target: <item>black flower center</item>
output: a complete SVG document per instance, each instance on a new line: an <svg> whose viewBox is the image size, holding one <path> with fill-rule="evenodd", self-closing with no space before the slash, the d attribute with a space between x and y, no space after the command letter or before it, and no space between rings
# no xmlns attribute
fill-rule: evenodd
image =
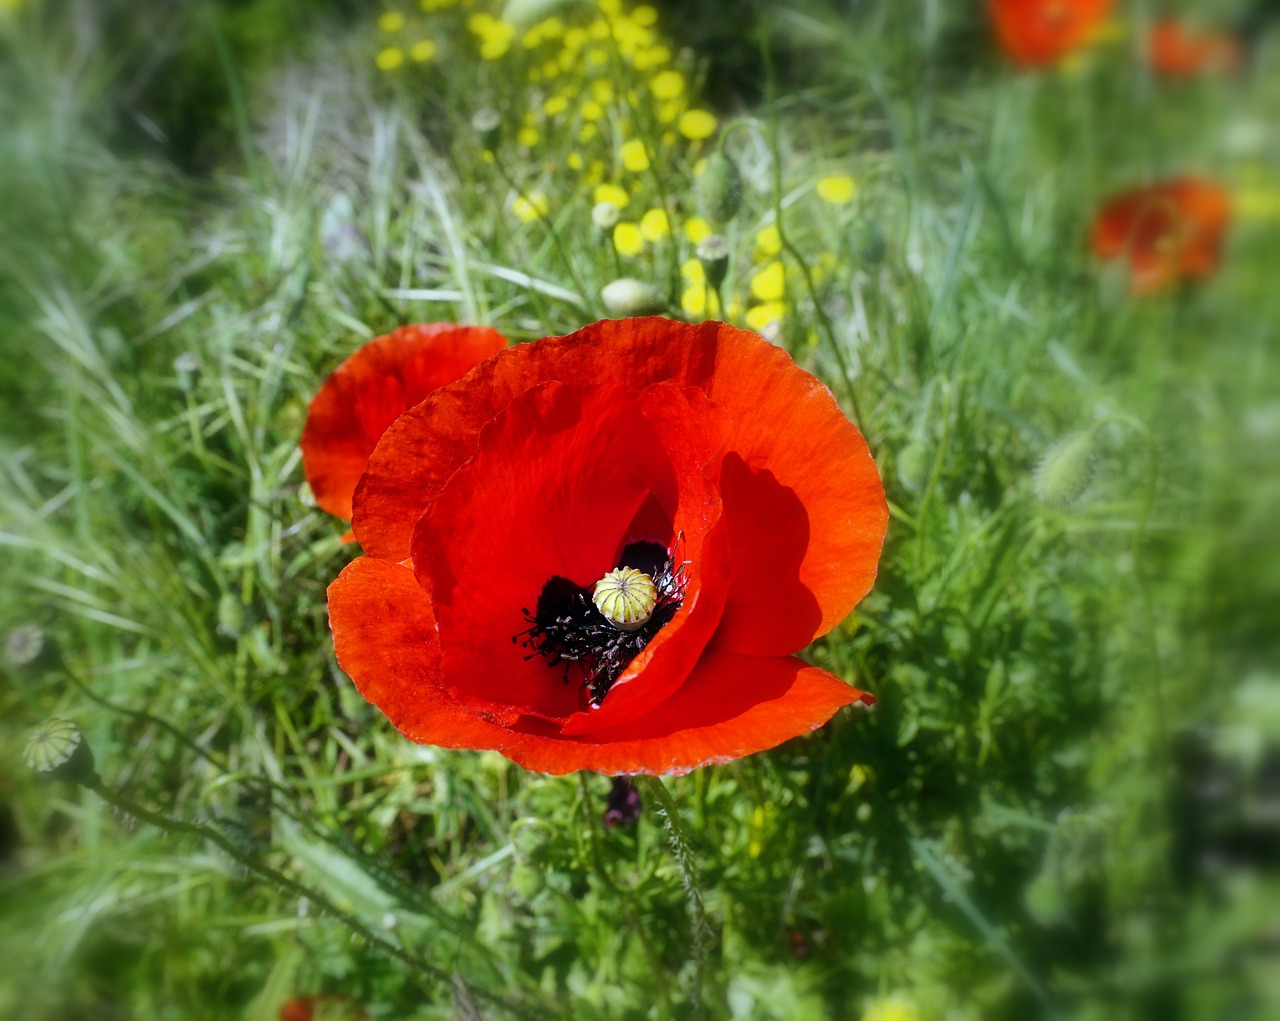
<svg viewBox="0 0 1280 1021"><path fill-rule="evenodd" d="M677 562L670 552L655 542L637 542L626 545L615 569L631 568L651 578L656 592L656 602L648 622L633 630L622 630L606 618L594 604L592 590L561 576L552 576L540 592L534 612L521 608L529 627L512 638L530 651L525 659L542 656L552 668L563 665L566 683L573 669L578 668L592 705L598 705L629 664L674 616L682 605L688 561Z"/></svg>

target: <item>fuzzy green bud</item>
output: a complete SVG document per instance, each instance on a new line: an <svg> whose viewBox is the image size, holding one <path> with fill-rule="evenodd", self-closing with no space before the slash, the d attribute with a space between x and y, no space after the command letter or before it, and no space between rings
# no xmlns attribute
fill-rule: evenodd
<svg viewBox="0 0 1280 1021"><path fill-rule="evenodd" d="M914 439L900 450L896 462L896 474L899 482L908 492L917 493L923 489L928 479L931 466L930 454L926 445Z"/></svg>
<svg viewBox="0 0 1280 1021"><path fill-rule="evenodd" d="M185 393L190 393L195 387L201 368L200 358L193 352L187 351L180 354L174 358L172 365L176 380L181 390Z"/></svg>
<svg viewBox="0 0 1280 1021"><path fill-rule="evenodd" d="M240 600L234 593L224 592L217 603L217 630L221 635L231 638L236 638L242 635L245 629L245 612L244 607Z"/></svg>
<svg viewBox="0 0 1280 1021"><path fill-rule="evenodd" d="M704 216L713 223L724 224L733 218L741 207L743 186L740 170L731 157L717 148L707 159L706 166L696 185L698 207Z"/></svg>
<svg viewBox="0 0 1280 1021"><path fill-rule="evenodd" d="M667 305L652 285L634 278L620 278L606 285L601 292L602 302L610 315L623 318L653 314L663 311Z"/></svg>
<svg viewBox="0 0 1280 1021"><path fill-rule="evenodd" d="M884 260L888 251L888 242L883 230L876 221L861 220L855 228L854 240L856 249L861 259L867 266L874 267L880 265Z"/></svg>
<svg viewBox="0 0 1280 1021"><path fill-rule="evenodd" d="M526 862L516 864L512 869L510 881L511 888L523 901L530 901L545 888L545 875L542 867Z"/></svg>
<svg viewBox="0 0 1280 1021"><path fill-rule="evenodd" d="M1076 502L1086 489L1093 476L1094 466L1094 435L1091 430L1069 434L1058 441L1042 456L1035 473L1034 487L1037 497L1049 506L1066 507Z"/></svg>

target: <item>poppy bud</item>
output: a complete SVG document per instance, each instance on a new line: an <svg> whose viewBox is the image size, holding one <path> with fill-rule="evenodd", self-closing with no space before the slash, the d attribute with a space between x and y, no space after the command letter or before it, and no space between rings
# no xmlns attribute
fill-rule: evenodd
<svg viewBox="0 0 1280 1021"><path fill-rule="evenodd" d="M609 572L595 584L592 599L597 609L615 628L625 631L634 631L644 626L651 617L657 602L657 590L652 578L640 571L630 567L622 567Z"/></svg>
<svg viewBox="0 0 1280 1021"><path fill-rule="evenodd" d="M726 238L721 234L711 234L696 245L696 254L703 268L707 284L714 290L719 290L727 271L729 256L729 246Z"/></svg>
<svg viewBox="0 0 1280 1021"><path fill-rule="evenodd" d="M707 158L706 167L696 183L698 207L706 218L716 224L726 223L735 216L741 206L743 185L740 171L736 163L719 148Z"/></svg>
<svg viewBox="0 0 1280 1021"><path fill-rule="evenodd" d="M72 721L54 716L29 733L23 749L23 759L28 767L41 776L82 785L91 785L97 780L92 752L79 727Z"/></svg>
<svg viewBox="0 0 1280 1021"><path fill-rule="evenodd" d="M884 261L888 251L888 243L883 230L877 222L862 220L855 229L855 242L858 253L865 264L869 266L877 266Z"/></svg>
<svg viewBox="0 0 1280 1021"><path fill-rule="evenodd" d="M662 311L665 307L665 303L652 285L634 278L625 277L612 281L601 290L601 298L606 309L612 316L624 318L654 314Z"/></svg>
<svg viewBox="0 0 1280 1021"><path fill-rule="evenodd" d="M545 874L541 867L528 863L519 863L512 869L510 881L511 888L523 901L530 901L540 893L545 886Z"/></svg>
<svg viewBox="0 0 1280 1021"><path fill-rule="evenodd" d="M603 233L609 233L616 227L621 217L621 211L613 202L603 201L594 204L591 215L594 227Z"/></svg>
<svg viewBox="0 0 1280 1021"><path fill-rule="evenodd" d="M179 387L185 393L189 393L194 389L201 367L198 356L194 352L186 351L174 358L172 366Z"/></svg>
<svg viewBox="0 0 1280 1021"><path fill-rule="evenodd" d="M1094 433L1090 430L1070 434L1057 441L1042 457L1036 469L1034 486L1037 497L1047 505L1066 508L1077 500L1091 481L1094 469Z"/></svg>
<svg viewBox="0 0 1280 1021"><path fill-rule="evenodd" d="M902 448L898 455L896 466L897 477L903 488L912 493L917 493L923 489L928 479L931 466L929 452L925 445L918 441L912 441Z"/></svg>
<svg viewBox="0 0 1280 1021"><path fill-rule="evenodd" d="M485 150L492 151L496 149L500 139L501 117L496 111L490 108L482 108L472 116L471 125L479 137L481 145Z"/></svg>
<svg viewBox="0 0 1280 1021"><path fill-rule="evenodd" d="M238 637L244 633L245 615L244 607L238 597L229 591L220 596L217 607L217 632L225 637L234 638Z"/></svg>

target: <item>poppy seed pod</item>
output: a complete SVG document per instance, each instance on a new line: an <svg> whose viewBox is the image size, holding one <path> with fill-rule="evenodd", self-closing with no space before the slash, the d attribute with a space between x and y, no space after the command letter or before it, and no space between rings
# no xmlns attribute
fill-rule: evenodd
<svg viewBox="0 0 1280 1021"><path fill-rule="evenodd" d="M724 224L733 218L741 207L743 184L741 173L735 161L720 149L716 149L707 159L705 168L696 185L698 206L703 215L713 223Z"/></svg>
<svg viewBox="0 0 1280 1021"><path fill-rule="evenodd" d="M496 111L490 108L482 108L474 113L471 120L471 126L478 136L483 149L490 151L495 151L500 140L501 122L501 117Z"/></svg>
<svg viewBox="0 0 1280 1021"><path fill-rule="evenodd" d="M26 623L13 628L5 638L4 649L4 657L7 664L14 669L24 671L37 671L43 668L55 666L60 662L60 655L56 644L41 627L33 623Z"/></svg>
<svg viewBox="0 0 1280 1021"><path fill-rule="evenodd" d="M593 207L591 215L593 226L602 233L608 234L616 227L621 218L621 211L615 203L608 201L602 201L596 203Z"/></svg>
<svg viewBox="0 0 1280 1021"><path fill-rule="evenodd" d="M54 717L29 733L23 748L23 759L28 768L44 777L82 785L91 785L97 780L92 752L77 724L64 718Z"/></svg>
<svg viewBox="0 0 1280 1021"><path fill-rule="evenodd" d="M657 313L665 309L665 303L652 285L634 278L626 277L609 282L601 291L601 299L607 311L613 316L621 318Z"/></svg>
<svg viewBox="0 0 1280 1021"><path fill-rule="evenodd" d="M729 247L727 239L721 234L711 234L696 245L696 255L702 265L706 281L712 288L718 291L726 275L729 261Z"/></svg>

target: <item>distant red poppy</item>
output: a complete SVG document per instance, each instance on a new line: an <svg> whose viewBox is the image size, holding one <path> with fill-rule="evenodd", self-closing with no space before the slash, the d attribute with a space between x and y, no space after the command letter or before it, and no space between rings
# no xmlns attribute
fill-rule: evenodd
<svg viewBox="0 0 1280 1021"><path fill-rule="evenodd" d="M279 1012L279 1021L360 1021L368 1018L368 1014L352 999L340 994L299 996L282 1005Z"/></svg>
<svg viewBox="0 0 1280 1021"><path fill-rule="evenodd" d="M1207 72L1231 73L1238 69L1243 54L1239 39L1230 33L1198 30L1177 19L1167 18L1156 21L1151 28L1148 39L1148 57L1153 70L1166 77L1184 77Z"/></svg>
<svg viewBox="0 0 1280 1021"><path fill-rule="evenodd" d="M496 749L527 768L544 772L675 773L751 754L818 727L843 705L873 698L792 655L841 621L872 586L888 519L883 487L865 442L824 386L763 338L727 325L644 318L596 323L567 336L511 347L402 415L379 441L356 490L353 526L364 550L329 588L329 610L338 661L363 693L411 740L455 748Z"/></svg>
<svg viewBox="0 0 1280 1021"><path fill-rule="evenodd" d="M353 492L368 457L386 428L402 413L443 385L461 377L476 364L506 347L506 339L490 328L438 323L404 326L361 347L330 375L311 402L301 442L305 475L321 508L342 519L351 519Z"/></svg>
<svg viewBox="0 0 1280 1021"><path fill-rule="evenodd" d="M1098 257L1108 260L1123 256L1129 263L1131 292L1138 295L1154 291L1179 279L1211 276L1216 270L1230 213L1229 194L1216 184L1193 179L1180 179L1120 193L1109 200L1095 218L1091 234L1091 248Z"/></svg>
<svg viewBox="0 0 1280 1021"><path fill-rule="evenodd" d="M1110 14L1112 0L989 0L989 9L1001 47L1015 63L1028 67L1050 64L1086 44L1097 27Z"/></svg>

